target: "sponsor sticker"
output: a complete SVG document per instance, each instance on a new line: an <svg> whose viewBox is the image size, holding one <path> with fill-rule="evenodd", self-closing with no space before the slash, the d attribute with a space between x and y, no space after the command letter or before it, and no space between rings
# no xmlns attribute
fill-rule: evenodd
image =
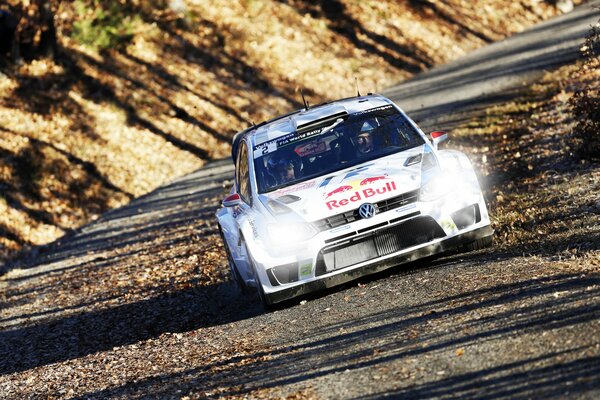
<svg viewBox="0 0 600 400"><path fill-rule="evenodd" d="M393 106L391 105L384 105L386 106L382 106L366 110L355 113L352 115L362 115L374 112L385 110L393 108Z"/></svg>
<svg viewBox="0 0 600 400"><path fill-rule="evenodd" d="M409 210L416 208L418 206L415 204L412 204L396 209L395 212L400 213L402 213Z"/></svg>
<svg viewBox="0 0 600 400"><path fill-rule="evenodd" d="M392 180L382 185L373 187L367 187L354 191L352 186L347 185L339 187L327 195L326 200L331 196L335 196L338 198L330 200L325 203L329 211L354 203L361 202L377 195L380 195L397 191L396 183ZM343 196L336 196L343 194Z"/></svg>
<svg viewBox="0 0 600 400"><path fill-rule="evenodd" d="M302 182L292 186L285 187L276 191L277 195L281 196L282 195L307 189L314 187L316 183L315 181L305 181L307 182Z"/></svg>
<svg viewBox="0 0 600 400"><path fill-rule="evenodd" d="M387 174L382 175L355 179L347 182L328 192L324 193L325 200L333 196L346 192L361 189L362 187L376 183L380 183L384 180L390 180ZM324 181L320 186L321 187L326 186ZM351 175L347 175L343 180L344 181ZM357 173L352 175L359 175Z"/></svg>
<svg viewBox="0 0 600 400"><path fill-rule="evenodd" d="M273 140L272 141L261 143L263 144L256 145L255 144L254 149L253 156L254 154L254 159L264 156L277 150L278 146L277 141Z"/></svg>
<svg viewBox="0 0 600 400"><path fill-rule="evenodd" d="M457 227L454 222L451 218L443 218L445 219L441 220L441 225L444 230L450 231L457 230Z"/></svg>
<svg viewBox="0 0 600 400"><path fill-rule="evenodd" d="M369 185L375 182L377 182L388 178L387 174L384 174L384 175L372 177L370 177L363 179L360 183L361 186Z"/></svg>
<svg viewBox="0 0 600 400"><path fill-rule="evenodd" d="M298 141L318 134L327 127L320 128L298 134L297 132L293 132L274 139L257 144L253 147L253 155L255 159L276 151L279 148Z"/></svg>
<svg viewBox="0 0 600 400"><path fill-rule="evenodd" d="M255 221L249 217L248 222L251 228L253 235L253 236L255 239L258 238L258 232L255 223Z"/></svg>
<svg viewBox="0 0 600 400"><path fill-rule="evenodd" d="M327 193L326 198L326 199L337 194L343 193L347 191L349 191L353 189L353 186L349 185L342 185L344 186L340 186L332 191Z"/></svg>
<svg viewBox="0 0 600 400"><path fill-rule="evenodd" d="M310 277L312 274L312 260L304 260L299 263L299 275L300 279Z"/></svg>
<svg viewBox="0 0 600 400"><path fill-rule="evenodd" d="M313 141L315 142L310 142L303 145L298 146L295 150L296 154L297 154L301 157L311 156L325 152L327 149L326 143L323 141Z"/></svg>

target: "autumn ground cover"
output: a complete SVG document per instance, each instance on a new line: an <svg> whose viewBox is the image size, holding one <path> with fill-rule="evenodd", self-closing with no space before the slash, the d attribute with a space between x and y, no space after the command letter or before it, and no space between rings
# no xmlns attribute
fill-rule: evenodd
<svg viewBox="0 0 600 400"><path fill-rule="evenodd" d="M512 252L516 251L564 266L572 271L600 271L600 197L600 151L594 137L584 127L598 122L597 110L593 120L582 120L575 93L587 92L596 100L600 85L600 71L597 52L594 57L546 74L542 80L527 88L515 100L486 109L481 115L454 130L457 147L471 154L471 158L481 173L491 211L492 223L496 230L495 242L497 251Z"/></svg>
<svg viewBox="0 0 600 400"><path fill-rule="evenodd" d="M172 179L201 167L207 160L228 156L231 134L243 128L299 106L301 87L312 104L354 94L354 77L358 77L362 91L376 91L433 66L455 59L475 48L504 37L561 12L552 2L491 0L482 2L410 0L400 1L178 1L91 1L53 2L59 49L55 59L30 60L18 66L3 63L0 83L0 259L15 255L20 249L48 243L99 216L108 209L120 206ZM8 5L28 4L10 0Z"/></svg>
<svg viewBox="0 0 600 400"><path fill-rule="evenodd" d="M256 296L240 294L229 279L224 253L213 215L230 183L213 178L231 170L223 161L209 164L205 175L194 174L109 213L76 236L18 264L0 278L0 299L2 304L0 356L0 374L0 392L9 398L144 398L148 397L205 398L318 398L313 389L318 379L302 378L313 366L301 365L307 356L301 340L316 330L313 321L333 306L332 315L348 317L348 324L326 325L328 331L340 332L335 341L315 341L314 353L346 352L354 328L366 329L357 341L376 340L378 350L359 353L340 368L375 358L377 382L389 372L377 355L397 346L414 354L403 361L395 379L407 385L427 378L421 368L436 354L423 349L437 346L424 338L446 330L436 323L455 312L459 331L483 329L470 334L491 342L490 332L509 332L503 339L512 347L535 318L545 321L521 351L533 351L543 334L558 342L581 339L576 333L564 338L557 327L563 319L597 320L597 308L593 301L599 287L595 275L600 267L600 205L596 194L600 184L600 164L579 154L580 139L569 98L577 89L598 84L598 70L583 70L581 62L547 74L541 81L521 91L513 101L490 107L451 129L452 145L468 152L481 173L496 230L494 247L470 254L453 254L415 266L418 273L395 271L391 277L356 284L281 311L264 314ZM361 324L360 312L364 319L373 319L372 305L387 303L380 299L392 288L396 298L411 298L410 286L422 286L433 292L434 309L402 309L383 315L383 319L409 316L413 324L390 326L388 343L382 329ZM537 365L517 364L518 374L506 377L506 384L516 388L536 377ZM587 382L578 381L576 387L596 384L597 357L567 365L579 365ZM446 351L456 361L478 352L469 340ZM286 376L297 378L302 390L290 394L289 386L280 391ZM284 327L296 325L305 331L297 340L287 339ZM584 303L561 314L562 300ZM434 275L441 275L444 284L436 290L428 286ZM556 375L556 390L564 390L567 378ZM543 307L527 302L541 298L548 303ZM453 340L465 337L449 328ZM539 391L544 375L532 384ZM493 353L494 361L510 350ZM329 371L337 382L346 371L337 375ZM458 381L471 389L479 385ZM572 284L582 276L581 288ZM418 351L424 351L425 358L416 359ZM305 311L316 304L315 314ZM495 288L490 297L484 288ZM418 350L409 347L414 339ZM478 315L469 321L472 310Z"/></svg>
<svg viewBox="0 0 600 400"><path fill-rule="evenodd" d="M536 390L551 381L553 391L597 386L597 347L582 349L590 354L575 361L562 359L570 347L560 348L559 361L570 376L550 372L553 364L544 364L556 349L548 343L577 343L584 336L594 342L593 327L580 322L598 320L597 306L600 230L600 163L581 148L586 145L571 98L585 87L597 93L600 71L581 61L546 74L542 80L516 92L515 99L483 109L471 118L450 126L451 147L465 150L479 169L496 231L495 246L477 253L448 255L416 266L417 274L398 269L385 279L366 280L282 311L264 314L256 297L238 293L229 279L223 249L213 215L231 182L213 178L231 175L226 163L209 163L204 175L192 175L112 211L81 230L77 236L54 244L17 262L0 279L0 393L7 398L145 398L149 397L232 398L315 398L316 380L306 379L303 362L320 361L306 353L350 352L352 340L378 342L369 352L354 353L329 382L341 380L348 365L364 361L375 362L373 381L383 384L389 377L384 360L388 350L407 350L414 355L402 360L395 379L409 385L422 382L434 373L422 369L436 353L427 349L448 339L442 332L461 340L456 348L443 348L463 370L477 358L501 360L489 368L467 374L473 379L465 381L434 374L446 392L411 392L414 398L443 393L461 396L455 387L493 389L494 372L507 367L501 358L512 352L525 354L513 374L505 375L494 393L525 387L530 380ZM380 316L385 323L376 329L362 322L378 314L369 306L385 304L381 299L390 290L393 298L411 298L410 287L424 287L433 308L400 308ZM315 328L313 321L331 307L333 315L347 317L347 324L325 325L336 340L299 345ZM503 340L508 346L490 354L480 353L474 337L484 342ZM278 386L287 377L298 378L300 390L291 394ZM301 338L287 338L284 327L300 326ZM389 318L409 318L413 323L390 324ZM443 283L442 287L429 286L436 275ZM517 337L532 335L520 348ZM543 347L543 356L535 356L536 346ZM558 329L570 321L571 332ZM355 328L364 334L351 335Z"/></svg>

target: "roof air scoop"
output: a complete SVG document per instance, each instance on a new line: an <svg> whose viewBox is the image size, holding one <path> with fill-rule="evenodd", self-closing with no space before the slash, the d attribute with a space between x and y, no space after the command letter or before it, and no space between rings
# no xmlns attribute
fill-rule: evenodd
<svg viewBox="0 0 600 400"><path fill-rule="evenodd" d="M332 124L339 118L345 119L348 118L348 112L345 107L341 107L326 107L323 109L318 109L310 110L307 112L296 115L293 118L296 123L296 130L300 133L315 127Z"/></svg>

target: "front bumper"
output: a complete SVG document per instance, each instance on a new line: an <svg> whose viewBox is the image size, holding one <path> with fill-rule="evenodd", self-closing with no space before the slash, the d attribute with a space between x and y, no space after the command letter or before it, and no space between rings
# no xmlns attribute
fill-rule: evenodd
<svg viewBox="0 0 600 400"><path fill-rule="evenodd" d="M371 263L358 268L350 268L346 271L338 271L334 274L329 276L324 276L318 279L273 292L268 294L268 299L271 304L280 302L309 293L336 286L356 279L365 276L377 273L401 264L407 263L415 260L434 255L439 254L462 245L468 244L476 240L492 236L494 231L491 226L487 225L435 243L421 247L409 252L407 252L381 260L375 260Z"/></svg>

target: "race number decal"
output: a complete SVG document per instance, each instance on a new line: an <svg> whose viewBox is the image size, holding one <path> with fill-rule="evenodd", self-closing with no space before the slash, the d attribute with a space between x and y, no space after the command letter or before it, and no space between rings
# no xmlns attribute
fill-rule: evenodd
<svg viewBox="0 0 600 400"><path fill-rule="evenodd" d="M267 142L254 146L254 159L258 158L273 152L277 150L278 146L277 147L277 143L276 139L271 141Z"/></svg>

